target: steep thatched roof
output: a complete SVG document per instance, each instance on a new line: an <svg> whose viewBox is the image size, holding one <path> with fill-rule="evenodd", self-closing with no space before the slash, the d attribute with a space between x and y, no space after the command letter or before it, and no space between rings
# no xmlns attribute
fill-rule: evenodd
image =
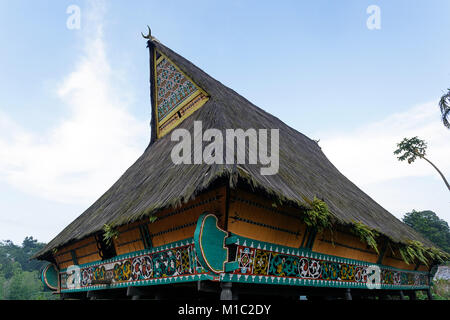
<svg viewBox="0 0 450 320"><path fill-rule="evenodd" d="M149 215L160 209L186 202L221 177L243 178L259 189L281 200L299 204L304 203L302 196L312 199L316 195L328 204L330 211L338 221L345 224L360 221L370 227L376 229L396 242L404 242L408 240L418 240L428 245L432 244L384 209L337 170L324 154L317 143L256 106L156 40L152 40L148 43L168 57L199 86L211 96L205 105L178 126L186 129L193 133L193 122L202 120L203 130L215 128L223 131L230 128L254 128L279 129L280 168L278 174L270 176L260 175L260 166L243 164L238 166L225 164L199 165L173 165L170 156L172 148L176 143L171 141L169 134L153 142L137 160L106 193L60 233L43 249L35 256L41 258L52 249L100 231L105 224L118 225L137 220Z"/></svg>

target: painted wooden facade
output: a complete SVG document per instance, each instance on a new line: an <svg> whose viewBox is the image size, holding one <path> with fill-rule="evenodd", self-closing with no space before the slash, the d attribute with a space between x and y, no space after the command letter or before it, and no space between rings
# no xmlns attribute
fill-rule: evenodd
<svg viewBox="0 0 450 320"><path fill-rule="evenodd" d="M114 227L118 235L106 240L104 231L98 231L81 239L67 243L53 251L50 257L46 254L44 258L54 263L42 273L43 282L51 289L63 294L89 293L116 289L157 288L152 291L172 285L187 284L200 288L201 281L210 284L209 291L229 287L233 284L244 286L261 285L258 290L272 291L273 286L284 286L312 290L318 288L340 289L417 290L429 290L429 271L427 266L407 264L402 260L399 252L385 247L385 243L379 243L379 253L363 242L345 226L319 232L314 228L306 225L303 216L305 209L280 203L262 192L256 191L239 181L230 184L232 176L223 177L222 173L191 200L176 206L167 207L167 203L160 199L154 203L166 203L158 210L137 221L135 215L128 223ZM152 140L150 145L167 134L205 104L227 99L231 91L225 90L214 99L213 90L201 89L210 81L209 76L194 77L198 70L184 67L185 73L173 62L181 59L162 47L149 34L151 94L152 110ZM166 198L165 192L149 192L138 194L141 200L156 194ZM165 179L164 188L156 190L178 190ZM221 295L231 298L227 289L223 289ZM245 100L235 97L234 104L240 104ZM127 177L127 183L135 180L135 175ZM134 186L128 194L133 194L140 186ZM107 205L103 204L106 211L112 202L111 198ZM199 81L197 85L187 73ZM120 212L125 220L128 212ZM144 180L153 181L159 179L151 179L146 176ZM95 228L100 230L103 220ZM288 182L298 183L293 177ZM317 149L316 145L310 146L310 150ZM157 166L152 169L163 167L156 161ZM174 176L171 182L176 181L178 177ZM188 181L198 181L201 177ZM161 175L170 169L166 168Z"/></svg>
<svg viewBox="0 0 450 320"><path fill-rule="evenodd" d="M145 286L204 280L218 282L230 282L340 288L366 288L369 274L373 268L379 268L381 279L379 289L428 289L428 273L426 268L406 264L392 253L381 256L349 232L339 231L316 233L302 221L300 209L284 205L277 205L270 199L243 189L230 190L225 186L218 186L200 195L193 200L176 208L169 208L155 214L156 219L146 219L118 227L119 235L112 241L116 256L101 260L102 254L97 243L98 235L88 237L61 249L54 255L59 271L59 291L63 293L133 286ZM200 223L205 215L216 218L204 233ZM215 261L216 267L211 267L212 263L207 261ZM211 226L217 224L216 229Z"/></svg>

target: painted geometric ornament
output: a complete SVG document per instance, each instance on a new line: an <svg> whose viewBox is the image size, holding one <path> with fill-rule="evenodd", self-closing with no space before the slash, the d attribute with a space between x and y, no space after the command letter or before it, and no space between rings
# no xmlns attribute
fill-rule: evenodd
<svg viewBox="0 0 450 320"><path fill-rule="evenodd" d="M197 86L164 55L157 53L156 66L155 75L156 73L156 112L158 127L158 138L167 133L192 113L203 105L207 99L206 93Z"/></svg>

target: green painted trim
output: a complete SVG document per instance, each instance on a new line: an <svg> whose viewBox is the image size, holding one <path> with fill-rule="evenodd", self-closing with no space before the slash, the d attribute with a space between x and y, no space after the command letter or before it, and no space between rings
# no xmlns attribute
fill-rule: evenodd
<svg viewBox="0 0 450 320"><path fill-rule="evenodd" d="M221 274L220 281L224 282L247 283L258 284L281 285L303 286L314 287L341 288L356 288L370 290L365 283L347 282L340 282L328 280L322 280L304 279L289 277L266 276L258 275L245 275L229 273ZM381 284L380 289L394 290L425 290L429 288L428 286L418 286L410 285L406 286ZM378 289L372 289L375 290L380 290Z"/></svg>
<svg viewBox="0 0 450 320"><path fill-rule="evenodd" d="M202 280L211 280L215 279L209 274L196 274L194 275L190 275L174 277L170 277L153 279L142 281L137 281L125 282L117 284L105 285L98 285L75 289L65 289L61 290L62 293L77 292L97 290L113 289L139 286L164 285L176 283L180 283L197 281Z"/></svg>
<svg viewBox="0 0 450 320"><path fill-rule="evenodd" d="M226 262L225 265L225 272L232 272L238 269L239 269L239 262L237 261L233 261L231 262Z"/></svg>
<svg viewBox="0 0 450 320"><path fill-rule="evenodd" d="M202 267L199 267L197 258L195 252L194 240L190 237L189 239L175 242L171 244L164 245L157 248L142 250L116 257L107 261L106 260L96 264L90 263L79 266L82 271L97 266L104 266L118 263L120 264L124 261L128 261L134 257L157 254L157 255L161 252L168 251L182 247L188 246L194 250L189 250L189 262L192 269L192 273L171 276L165 275L158 278L127 280L119 282L115 281L107 286L106 284L100 285L90 285L70 289L65 287L60 292L76 292L120 288L134 286L162 285L183 282L192 282L200 280L205 280L218 281L219 277L210 273ZM65 268L62 272L64 276L68 275ZM109 266L110 270L113 266Z"/></svg>
<svg viewBox="0 0 450 320"><path fill-rule="evenodd" d="M124 254L116 256L112 258L104 260L99 260L84 264L78 265L80 268L93 267L101 265L119 261L120 260L133 258L141 255L154 253L192 244L194 244L193 238L189 238L182 240L149 249L145 249ZM60 270L61 273L67 271L67 268Z"/></svg>
<svg viewBox="0 0 450 320"><path fill-rule="evenodd" d="M225 262L227 262L228 256L228 249L225 244L228 233L218 227L218 219L214 214L204 213L198 219L196 228L194 234L194 243L198 259L204 268L212 272L217 274L225 271Z"/></svg>
<svg viewBox="0 0 450 320"><path fill-rule="evenodd" d="M423 276L429 275L423 271L419 271L405 270L373 263L323 254L304 249L300 249L272 244L272 243L263 242L248 238L238 236L233 234L227 241L230 244L262 250L269 251L276 253L321 260L333 263L341 263L364 267L371 266L378 266L381 270L402 272L410 275L419 274ZM293 285L323 287L354 288L369 289L366 283L362 282L339 280L327 280L308 278L287 277L272 275L259 275L235 273L221 274L221 281L248 283L284 285ZM408 285L386 284L380 284L380 289L409 290L428 289L429 285ZM236 262L238 262L238 257L236 255Z"/></svg>
<svg viewBox="0 0 450 320"><path fill-rule="evenodd" d="M141 239L144 245L145 249L149 249L153 247L152 241L148 228L148 224L141 224L140 226L139 224L139 229L141 237Z"/></svg>
<svg viewBox="0 0 450 320"><path fill-rule="evenodd" d="M73 264L78 264L78 260L76 255L76 251L74 250L70 250L71 255L72 259L72 261L75 263Z"/></svg>
<svg viewBox="0 0 450 320"><path fill-rule="evenodd" d="M232 234L226 241L227 244L233 244L271 251L278 253L288 254L307 257L322 260L328 260L332 262L346 263L361 266L377 265L376 266L396 271L427 274L429 273L425 271L418 271L401 269L385 265L359 260L347 258L325 254L316 252L302 248L289 247L275 244L267 242L264 242Z"/></svg>
<svg viewBox="0 0 450 320"><path fill-rule="evenodd" d="M44 267L44 268L41 273L41 280L46 287L51 290L58 290L59 284L59 273L56 266L54 264L50 263Z"/></svg>

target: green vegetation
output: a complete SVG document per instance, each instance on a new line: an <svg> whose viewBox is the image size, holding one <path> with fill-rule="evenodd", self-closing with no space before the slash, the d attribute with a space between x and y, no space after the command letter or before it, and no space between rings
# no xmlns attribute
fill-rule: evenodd
<svg viewBox="0 0 450 320"><path fill-rule="evenodd" d="M412 138L404 138L401 142L397 144L397 148L394 152L395 155L398 155L398 160L403 161L407 160L409 164L413 163L417 157L426 161L437 171L443 180L450 192L450 185L443 174L429 159L425 157L426 154L427 144L425 141L420 139L417 136Z"/></svg>
<svg viewBox="0 0 450 320"><path fill-rule="evenodd" d="M447 93L446 93L440 98L439 105L441 113L441 119L445 127L449 128L450 130L450 124L449 120L450 114L450 88L449 88Z"/></svg>
<svg viewBox="0 0 450 320"><path fill-rule="evenodd" d="M47 263L35 260L29 260L31 256L46 244L40 243L32 237L26 237L20 246L16 245L11 241L0 241L0 300L31 300L54 299L53 293L44 291L44 286L40 279L40 269Z"/></svg>
<svg viewBox="0 0 450 320"><path fill-rule="evenodd" d="M440 219L434 212L429 210L423 211L419 211L413 210L412 212L406 213L402 219L405 224L406 224L421 234L443 250L450 254L450 229L448 223L444 220Z"/></svg>
<svg viewBox="0 0 450 320"><path fill-rule="evenodd" d="M306 201L310 208L305 212L304 218L304 222L310 227L314 227L319 232L327 228L331 228L332 224L331 219L331 214L329 211L328 205L323 201L315 197L312 201L303 196L305 201Z"/></svg>
<svg viewBox="0 0 450 320"><path fill-rule="evenodd" d="M449 260L450 244L450 230L447 222L441 219L433 212L428 210L419 212L414 210L412 212L405 214L402 221L411 227L442 249L434 247L426 247L421 243L417 241L410 241L406 244L400 245L399 248L400 253L403 259L408 265L419 261L428 266L431 262L444 263Z"/></svg>
<svg viewBox="0 0 450 320"><path fill-rule="evenodd" d="M376 230L372 229L366 225L361 222L355 222L355 220L351 230L356 235L361 239L361 241L365 243L375 250L378 254L379 253L377 243L375 239L379 236L379 234Z"/></svg>
<svg viewBox="0 0 450 320"><path fill-rule="evenodd" d="M431 293L434 300L450 300L450 280L444 280L440 279L442 280L433 280L432 284L431 285ZM428 300L427 294L421 291L417 291L417 299L420 300Z"/></svg>
<svg viewBox="0 0 450 320"><path fill-rule="evenodd" d="M119 234L118 230L114 228L109 225L105 224L103 227L104 235L103 233L103 238L105 242L107 245L111 245L113 240L118 238Z"/></svg>
<svg viewBox="0 0 450 320"><path fill-rule="evenodd" d="M412 264L417 260L421 262L423 264L428 266L429 262L426 256L427 256L427 248L425 248L423 244L418 241L409 241L408 244L400 246L399 249L401 255L404 261L408 264Z"/></svg>

